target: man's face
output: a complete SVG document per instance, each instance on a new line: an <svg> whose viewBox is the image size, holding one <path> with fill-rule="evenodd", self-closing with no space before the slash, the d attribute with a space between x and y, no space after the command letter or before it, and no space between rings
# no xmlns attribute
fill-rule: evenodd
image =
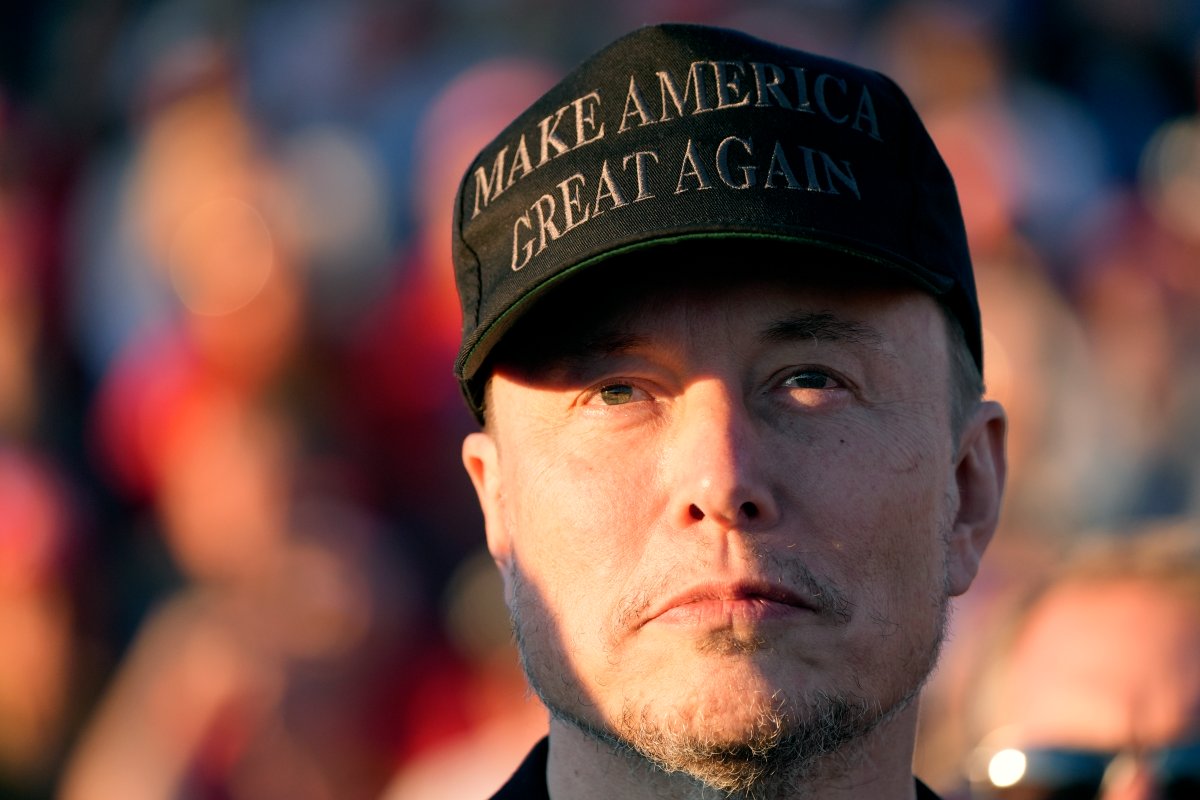
<svg viewBox="0 0 1200 800"><path fill-rule="evenodd" d="M1050 592L1035 606L1015 642L998 694L1002 717L994 721L1007 740L996 743L1023 748L1046 748L1124 753L1134 758L1118 758L1104 775L1103 800L1138 800L1160 796L1167 779L1156 777L1150 755L1158 749L1195 743L1200 735L1200 624L1193 599L1176 588L1164 589L1141 579L1067 583Z"/></svg>
<svg viewBox="0 0 1200 800"><path fill-rule="evenodd" d="M948 596L966 589L986 539L967 534L959 520L963 471L950 425L946 325L934 301L918 291L811 288L767 279L728 285L675 286L579 321L575 330L542 331L564 344L522 365L497 366L492 377L490 432L469 437L463 453L484 505L490 548L503 570L530 681L555 713L654 752L638 732L721 748L807 724L815 713L849 716L859 734L913 697L934 662Z"/></svg>

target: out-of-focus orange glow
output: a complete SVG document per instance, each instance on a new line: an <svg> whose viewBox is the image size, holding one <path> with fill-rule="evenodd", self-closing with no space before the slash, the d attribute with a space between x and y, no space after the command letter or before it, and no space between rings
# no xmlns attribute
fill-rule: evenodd
<svg viewBox="0 0 1200 800"><path fill-rule="evenodd" d="M172 285L185 308L192 313L203 316L223 316L237 311L253 301L264 288L274 267L275 257L271 232L262 216L253 205L237 198L220 198L207 201L188 212L176 227L170 253Z"/></svg>
<svg viewBox="0 0 1200 800"><path fill-rule="evenodd" d="M61 486L51 471L26 453L0 446L0 642L4 642L5 657L0 659L0 769L18 773L47 768L50 754L62 737L69 692L68 686L73 644L71 637L72 610L60 582L68 548L69 522Z"/></svg>

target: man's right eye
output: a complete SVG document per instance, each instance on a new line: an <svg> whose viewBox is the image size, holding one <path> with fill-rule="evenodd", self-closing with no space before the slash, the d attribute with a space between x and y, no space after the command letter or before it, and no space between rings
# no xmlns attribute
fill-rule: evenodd
<svg viewBox="0 0 1200 800"><path fill-rule="evenodd" d="M602 402L607 405L621 405L629 402L634 396L634 389L632 385L624 383L614 383L603 386L598 390L597 395Z"/></svg>

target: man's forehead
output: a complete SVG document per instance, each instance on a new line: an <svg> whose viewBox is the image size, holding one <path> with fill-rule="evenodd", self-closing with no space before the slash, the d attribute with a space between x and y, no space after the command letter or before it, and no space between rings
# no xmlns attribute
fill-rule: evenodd
<svg viewBox="0 0 1200 800"><path fill-rule="evenodd" d="M885 273L831 273L821 270L801 271L772 264L713 266L676 264L647 271L644 262L609 267L561 287L531 311L509 335L497 358L507 364L534 363L550 359L624 353L651 345L653 337L667 325L683 331L692 325L702 337L706 326L722 319L724 330L739 330L765 344L792 341L835 342L880 349L887 338L887 319L900 314L923 313L912 300L928 295ZM928 313L934 313L934 300L928 297Z"/></svg>

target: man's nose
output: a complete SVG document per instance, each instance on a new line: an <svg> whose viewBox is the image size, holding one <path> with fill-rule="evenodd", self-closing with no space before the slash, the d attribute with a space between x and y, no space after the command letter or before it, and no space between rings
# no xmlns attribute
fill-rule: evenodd
<svg viewBox="0 0 1200 800"><path fill-rule="evenodd" d="M780 508L772 479L774 472L764 457L762 443L741 393L725 381L713 378L695 382L688 387L674 424L669 470L672 487L672 519L681 530L700 524L716 524L721 530L738 529L751 531L768 529L778 521Z"/></svg>

